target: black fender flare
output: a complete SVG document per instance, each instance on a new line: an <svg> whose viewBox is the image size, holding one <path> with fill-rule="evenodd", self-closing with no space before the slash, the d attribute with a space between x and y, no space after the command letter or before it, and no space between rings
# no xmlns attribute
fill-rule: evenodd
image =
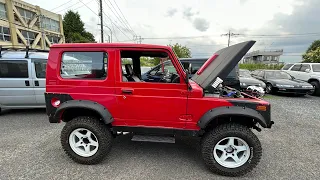
<svg viewBox="0 0 320 180"><path fill-rule="evenodd" d="M113 117L112 117L110 112L102 105L96 102L85 100L71 100L63 103L58 107L54 115L55 118L60 118L61 116L66 110L76 108L82 109L86 109L94 111L99 114L102 120L105 124L109 124L113 122Z"/></svg>
<svg viewBox="0 0 320 180"><path fill-rule="evenodd" d="M221 107L212 109L207 112L202 116L198 122L198 126L202 129L206 128L209 123L215 119L222 116L239 116L248 117L253 119L257 121L262 127L266 128L267 126L267 124L265 118L257 111L249 108L236 106L224 106L226 107Z"/></svg>

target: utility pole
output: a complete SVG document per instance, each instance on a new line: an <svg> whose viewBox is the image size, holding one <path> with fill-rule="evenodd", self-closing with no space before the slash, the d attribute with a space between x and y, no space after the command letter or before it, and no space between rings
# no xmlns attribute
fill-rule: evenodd
<svg viewBox="0 0 320 180"><path fill-rule="evenodd" d="M135 39L136 43L141 44L142 43L142 39L141 36L134 36L134 41Z"/></svg>
<svg viewBox="0 0 320 180"><path fill-rule="evenodd" d="M241 34L237 34L231 33L230 29L229 32L225 34L220 35L223 36L228 36L228 48L230 46L230 42L231 36L237 36Z"/></svg>
<svg viewBox="0 0 320 180"><path fill-rule="evenodd" d="M105 42L104 41L104 37L103 32L104 34L103 29L103 11L102 0L99 0L100 4L100 15L99 13L100 17L100 19L101 23L100 21L101 31L101 43Z"/></svg>

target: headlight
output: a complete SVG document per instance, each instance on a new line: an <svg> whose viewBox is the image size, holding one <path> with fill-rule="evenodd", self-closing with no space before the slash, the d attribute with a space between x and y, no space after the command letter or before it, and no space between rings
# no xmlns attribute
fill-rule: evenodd
<svg viewBox="0 0 320 180"><path fill-rule="evenodd" d="M288 85L276 84L277 87L288 88L293 88L295 86L291 85Z"/></svg>
<svg viewBox="0 0 320 180"><path fill-rule="evenodd" d="M241 86L246 86L246 83L240 83Z"/></svg>
<svg viewBox="0 0 320 180"><path fill-rule="evenodd" d="M304 85L306 86L302 86L302 88L313 88L313 86L309 85Z"/></svg>

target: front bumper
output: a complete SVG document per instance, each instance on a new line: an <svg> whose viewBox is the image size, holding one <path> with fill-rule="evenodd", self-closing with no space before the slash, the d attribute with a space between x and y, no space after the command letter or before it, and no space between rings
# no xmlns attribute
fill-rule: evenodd
<svg viewBox="0 0 320 180"><path fill-rule="evenodd" d="M278 92L280 93L295 94L312 94L314 91L314 89L298 88L278 88Z"/></svg>

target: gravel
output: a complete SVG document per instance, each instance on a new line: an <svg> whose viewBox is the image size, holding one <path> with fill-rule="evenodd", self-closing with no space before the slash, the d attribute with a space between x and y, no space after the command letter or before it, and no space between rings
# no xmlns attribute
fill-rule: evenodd
<svg viewBox="0 0 320 180"><path fill-rule="evenodd" d="M168 144L144 142L132 142L129 136L122 136L115 139L112 150L105 161L100 164L91 166L76 164L65 155L60 144L60 134L63 124L50 124L44 110L15 110L4 112L0 117L0 151L0 180L13 179L239 179L224 177L211 173L205 166L201 159L198 138L179 138L175 144ZM259 133L255 131L261 141L263 148L262 160L254 170L240 179L317 179L320 175L319 169L320 163L320 115L320 98L311 96L299 97L270 96L266 98L272 105L272 118L275 123L272 129L264 129Z"/></svg>

